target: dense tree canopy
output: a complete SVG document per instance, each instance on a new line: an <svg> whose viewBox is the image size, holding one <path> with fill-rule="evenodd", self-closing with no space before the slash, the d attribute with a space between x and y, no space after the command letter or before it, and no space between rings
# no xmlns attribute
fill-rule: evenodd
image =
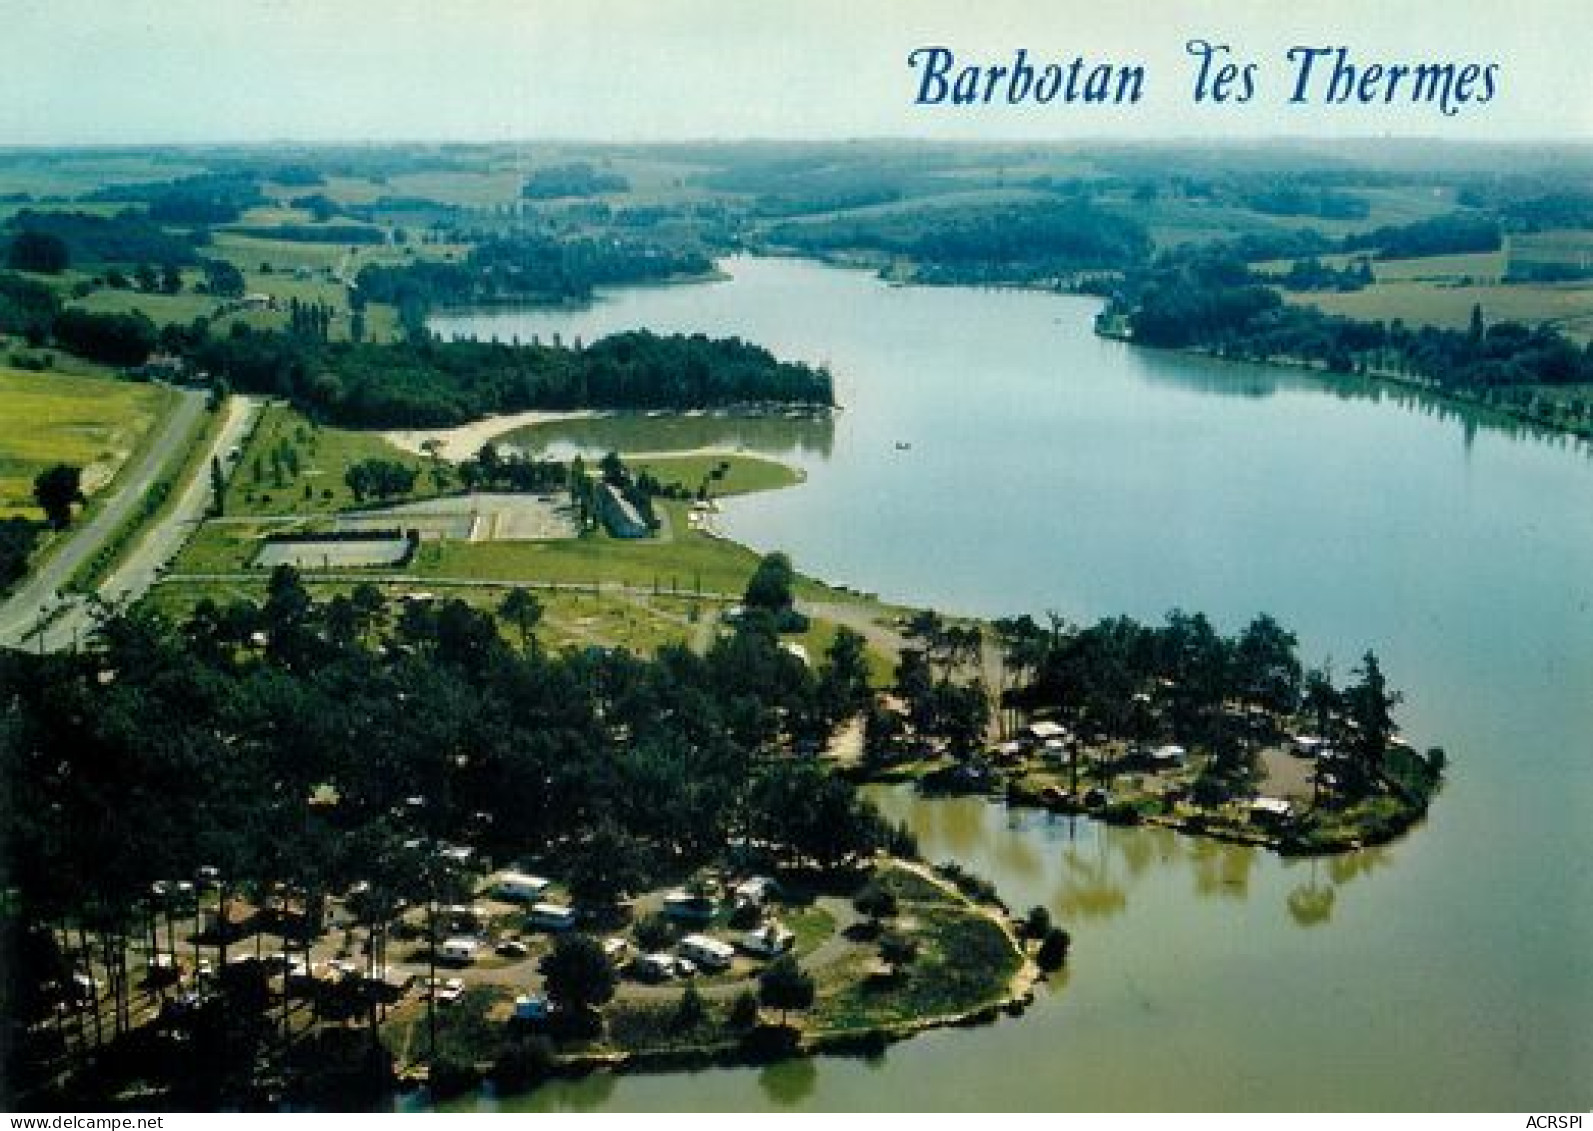
<svg viewBox="0 0 1593 1131"><path fill-rule="evenodd" d="M50 232L24 229L12 238L6 252L6 265L15 270L49 274L58 274L70 265L70 253L65 241Z"/></svg>
<svg viewBox="0 0 1593 1131"><path fill-rule="evenodd" d="M312 599L291 569L273 572L263 602L203 603L179 626L141 608L110 617L92 648L66 656L0 652L0 701L7 705L0 741L0 773L9 790L9 877L20 922L41 928L91 909L107 953L123 952L150 912L151 886L218 864L233 891L258 899L277 883L304 892L338 892L363 882L362 915L460 889L426 847L448 840L505 860L538 853L594 908L717 857L732 837L756 839L810 868L840 865L884 840L882 821L847 782L788 752L787 720L811 711L817 679L769 634L752 628L729 635L703 655L668 647L653 661L598 648L556 655L511 645L492 617L459 601L409 601L396 609L369 585L322 603ZM549 973L549 992L572 1009L604 1001L607 960L562 943ZM39 989L48 972L11 967L6 976Z"/></svg>
<svg viewBox="0 0 1593 1131"><path fill-rule="evenodd" d="M415 344L328 343L300 335L255 332L240 327L226 338L208 337L190 348L198 368L224 376L237 389L289 397L310 413L343 424L367 426L430 426L454 424L485 415L535 408L695 408L767 402L828 406L834 398L831 377L825 370L777 360L767 350L736 338L712 339L702 335L659 335L642 330L615 335L580 349L558 345L423 341Z"/></svg>
<svg viewBox="0 0 1593 1131"><path fill-rule="evenodd" d="M63 529L71 524L72 507L84 501L81 485L81 469L71 465L56 464L38 473L34 480L33 491L35 499L53 527Z"/></svg>

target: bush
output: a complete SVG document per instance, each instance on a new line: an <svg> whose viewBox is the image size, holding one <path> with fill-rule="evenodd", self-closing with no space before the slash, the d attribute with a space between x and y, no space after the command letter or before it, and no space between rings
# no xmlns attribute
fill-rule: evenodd
<svg viewBox="0 0 1593 1131"><path fill-rule="evenodd" d="M639 948L645 952L656 951L666 949L675 941L676 928L669 920L658 912L642 917L636 924L633 932Z"/></svg>
<svg viewBox="0 0 1593 1131"><path fill-rule="evenodd" d="M688 1031L694 1029L705 1020L707 1012L705 1002L695 985L688 984L683 991L671 1021L673 1027L678 1031Z"/></svg>
<svg viewBox="0 0 1593 1131"><path fill-rule="evenodd" d="M1054 927L1047 932L1042 941L1036 957L1037 964L1044 970L1050 971L1059 968L1066 960L1071 944L1071 937L1064 928Z"/></svg>
<svg viewBox="0 0 1593 1131"><path fill-rule="evenodd" d="M890 918L898 912L898 904L895 895L876 881L869 881L854 898L853 903L858 912L873 919Z"/></svg>
<svg viewBox="0 0 1593 1131"><path fill-rule="evenodd" d="M759 1012L759 1004L757 996L753 991L747 990L738 995L733 1002L726 1022L731 1029L748 1030L757 1024Z"/></svg>
<svg viewBox="0 0 1593 1131"><path fill-rule="evenodd" d="M966 897L978 902L997 902L997 893L995 886L990 882L964 869L955 862L944 862L936 866L936 870L955 885Z"/></svg>
<svg viewBox="0 0 1593 1131"><path fill-rule="evenodd" d="M491 1072L491 1079L498 1089L506 1092L523 1091L547 1077L552 1068L554 1055L552 1043L543 1035L529 1034L522 1037L507 1041L495 1060Z"/></svg>
<svg viewBox="0 0 1593 1131"><path fill-rule="evenodd" d="M458 1096L475 1088L480 1080L474 1064L457 1053L440 1051L430 1064L429 1075L429 1089L434 1097L443 1098Z"/></svg>

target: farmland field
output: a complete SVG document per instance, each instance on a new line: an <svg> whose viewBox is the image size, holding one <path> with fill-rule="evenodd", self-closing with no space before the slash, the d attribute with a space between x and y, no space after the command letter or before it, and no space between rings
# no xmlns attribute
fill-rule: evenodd
<svg viewBox="0 0 1593 1131"><path fill-rule="evenodd" d="M0 516L38 515L32 499L32 481L39 471L57 462L84 467L84 487L89 494L110 480L169 403L173 394L163 388L102 378L53 373L33 373L0 366L0 418L6 422L0 433Z"/></svg>
<svg viewBox="0 0 1593 1131"><path fill-rule="evenodd" d="M1409 325L1430 325L1458 329L1467 327L1474 306L1480 306L1487 322L1512 320L1535 324L1546 321L1580 342L1593 338L1593 284L1438 285L1415 281L1377 283L1358 292L1290 294L1290 301L1329 312L1367 320L1403 319Z"/></svg>

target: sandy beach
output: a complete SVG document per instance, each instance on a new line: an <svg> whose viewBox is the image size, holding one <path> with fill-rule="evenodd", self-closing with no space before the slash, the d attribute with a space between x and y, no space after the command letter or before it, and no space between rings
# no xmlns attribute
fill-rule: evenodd
<svg viewBox="0 0 1593 1131"><path fill-rule="evenodd" d="M418 454L426 454L421 446L431 440L439 440L441 458L456 462L473 457L486 443L508 432L528 426L604 415L595 410L550 411L546 410L532 410L525 412L488 417L466 424L448 428L390 430L383 433L385 439L404 450Z"/></svg>

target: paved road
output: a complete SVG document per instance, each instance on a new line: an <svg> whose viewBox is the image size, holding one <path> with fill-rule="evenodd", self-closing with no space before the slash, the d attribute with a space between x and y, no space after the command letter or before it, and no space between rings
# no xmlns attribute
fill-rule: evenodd
<svg viewBox="0 0 1593 1131"><path fill-rule="evenodd" d="M120 527L169 463L181 459L188 437L195 431L203 414L206 396L202 391L181 392L176 406L161 424L160 429L137 463L115 479L107 502L94 517L71 533L70 538L0 609L0 644L19 645L40 620L41 608L53 608L62 601L58 593L79 567Z"/></svg>
<svg viewBox="0 0 1593 1131"><path fill-rule="evenodd" d="M176 554L208 512L212 503L210 467L212 458L220 460L224 469L231 470L233 463L226 458L233 448L242 446L261 410L261 403L253 398L234 396L228 400L223 421L205 458L197 467L195 475L179 489L178 501L162 522L149 530L102 585L101 593L109 599L134 599L148 590L159 572Z"/></svg>
<svg viewBox="0 0 1593 1131"><path fill-rule="evenodd" d="M187 442L204 411L206 393L184 392L177 408L132 474L125 477L97 518L81 527L72 538L0 611L0 643L53 650L69 647L93 627L95 609L88 597L58 593L76 569L119 529L160 474L186 454ZM227 417L190 480L178 486L177 502L156 527L148 529L101 586L98 595L108 601L134 600L143 595L199 522L210 504L210 458L223 457L246 437L262 407L254 398L232 397L223 410ZM43 609L50 623L42 633L34 633Z"/></svg>

